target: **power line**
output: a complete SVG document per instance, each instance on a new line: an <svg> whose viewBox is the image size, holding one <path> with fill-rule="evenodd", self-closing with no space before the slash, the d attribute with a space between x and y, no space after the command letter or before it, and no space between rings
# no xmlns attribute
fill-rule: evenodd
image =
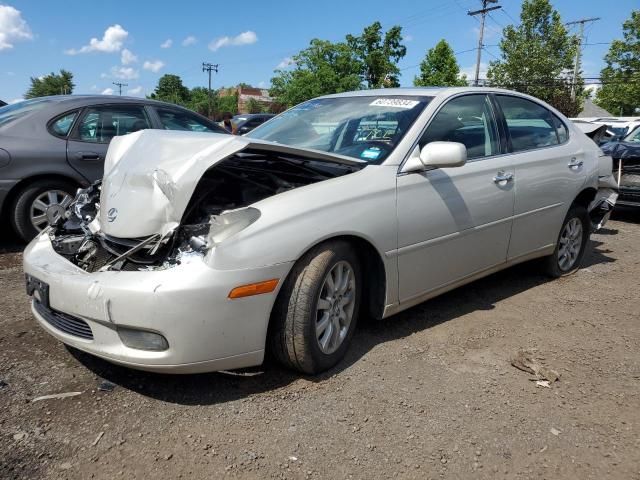
<svg viewBox="0 0 640 480"><path fill-rule="evenodd" d="M119 90L119 94L121 97L122 93L122 87L124 86L128 86L128 84L119 82L113 82L111 83L117 86L118 86Z"/></svg>
<svg viewBox="0 0 640 480"><path fill-rule="evenodd" d="M212 71L218 74L219 65L206 62L202 62L202 72L208 72L208 116L211 117L212 115L212 98L211 81L211 77Z"/></svg>
<svg viewBox="0 0 640 480"><path fill-rule="evenodd" d="M594 22L600 20L600 17L592 17L590 18L585 18L574 21L568 22L566 24L567 26L574 25L578 24L580 27L574 65L573 80L571 91L571 96L572 100L576 100L576 90L575 86L576 80L578 76L580 68L582 43L584 35L584 27L586 23Z"/></svg>
<svg viewBox="0 0 640 480"><path fill-rule="evenodd" d="M483 44L483 40L485 24L485 18L487 14L491 11L496 10L502 7L498 5L490 7L487 6L491 3L497 3L498 0L482 0L482 9L474 11L470 11L466 13L474 18L477 14L481 15L479 37L477 51L476 65L474 81L474 86L478 86L479 82L479 75L481 59L481 53L484 48Z"/></svg>

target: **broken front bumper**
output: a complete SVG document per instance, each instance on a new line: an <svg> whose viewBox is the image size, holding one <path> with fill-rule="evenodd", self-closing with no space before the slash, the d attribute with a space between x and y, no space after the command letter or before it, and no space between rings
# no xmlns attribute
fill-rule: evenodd
<svg viewBox="0 0 640 480"><path fill-rule="evenodd" d="M65 344L115 363L143 370L173 373L193 373L246 367L261 364L263 357L269 316L278 291L244 298L228 299L229 292L237 286L268 279L281 279L278 289L292 265L287 263L254 269L225 271L211 269L198 255L184 258L181 264L164 270L148 271L110 271L89 273L77 267L54 251L47 235L43 234L32 241L24 251L24 272L33 281L39 281L48 290L47 301L43 297L43 292L33 284L29 288L34 295L32 310L35 317L43 328ZM158 333L167 340L168 348L159 352L127 347L121 339L122 329Z"/></svg>

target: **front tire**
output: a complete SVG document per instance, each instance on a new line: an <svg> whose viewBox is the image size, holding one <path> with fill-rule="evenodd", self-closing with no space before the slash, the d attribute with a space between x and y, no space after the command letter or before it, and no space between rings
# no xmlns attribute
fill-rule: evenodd
<svg viewBox="0 0 640 480"><path fill-rule="evenodd" d="M280 363L286 367L308 374L316 374L331 368L343 358L348 348L356 326L362 289L361 267L357 255L348 243L341 241L331 241L315 247L297 262L278 295L272 315L269 339L271 352Z"/></svg>
<svg viewBox="0 0 640 480"><path fill-rule="evenodd" d="M575 273L580 267L588 245L591 231L591 223L586 208L580 205L573 205L569 210L560 230L554 253L545 259L545 269L547 274L553 278L557 278Z"/></svg>

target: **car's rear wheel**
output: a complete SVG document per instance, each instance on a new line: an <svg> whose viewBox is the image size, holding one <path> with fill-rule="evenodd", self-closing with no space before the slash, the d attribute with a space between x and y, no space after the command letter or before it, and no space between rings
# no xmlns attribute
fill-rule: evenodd
<svg viewBox="0 0 640 480"><path fill-rule="evenodd" d="M569 210L560 230L554 253L545 259L546 265L546 272L552 277L556 278L574 273L580 268L589 240L591 229L591 224L586 208L580 205L573 205Z"/></svg>
<svg viewBox="0 0 640 480"><path fill-rule="evenodd" d="M285 366L309 374L315 374L330 368L340 361L346 353L356 326L362 289L361 270L358 258L350 245L342 241L331 241L323 244L311 250L296 264L279 293L272 316L270 334L270 350L277 360Z"/></svg>
<svg viewBox="0 0 640 480"><path fill-rule="evenodd" d="M62 215L73 199L75 188L72 183L61 180L38 180L28 185L17 194L12 215L12 225L17 234L26 241L31 240L37 234Z"/></svg>

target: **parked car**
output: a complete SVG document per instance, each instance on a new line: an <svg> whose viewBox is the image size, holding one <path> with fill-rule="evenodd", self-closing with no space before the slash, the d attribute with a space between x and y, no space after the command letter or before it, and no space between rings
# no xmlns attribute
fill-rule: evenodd
<svg viewBox="0 0 640 480"><path fill-rule="evenodd" d="M636 128L621 141L617 142L610 142L601 146L603 152L613 158L619 190L619 195L618 204L623 206L634 207L640 207L640 128Z"/></svg>
<svg viewBox="0 0 640 480"><path fill-rule="evenodd" d="M346 354L360 314L383 319L437 295L523 261L540 258L551 277L573 274L580 266L593 227L589 216L600 203L599 176L611 170L611 159L559 112L535 98L510 91L475 87L370 90L326 96L301 103L243 137L146 130L115 138L109 148L102 182L80 191L65 216L31 242L24 253L24 268L34 316L46 331L66 344L112 362L144 370L179 373L239 368L261 364L267 350L285 366L313 375L334 366Z"/></svg>
<svg viewBox="0 0 640 480"><path fill-rule="evenodd" d="M241 114L237 115L232 118L232 122L235 127L237 134L242 135L248 133L254 129L275 116L274 114L268 114Z"/></svg>
<svg viewBox="0 0 640 480"><path fill-rule="evenodd" d="M0 108L0 212L4 223L9 222L20 237L28 241L60 215L71 202L78 187L86 187L102 176L104 160L110 140L115 136L146 129L161 129L218 132L224 131L208 119L176 105L137 98L97 95L93 96L63 96L43 97L24 101Z"/></svg>

